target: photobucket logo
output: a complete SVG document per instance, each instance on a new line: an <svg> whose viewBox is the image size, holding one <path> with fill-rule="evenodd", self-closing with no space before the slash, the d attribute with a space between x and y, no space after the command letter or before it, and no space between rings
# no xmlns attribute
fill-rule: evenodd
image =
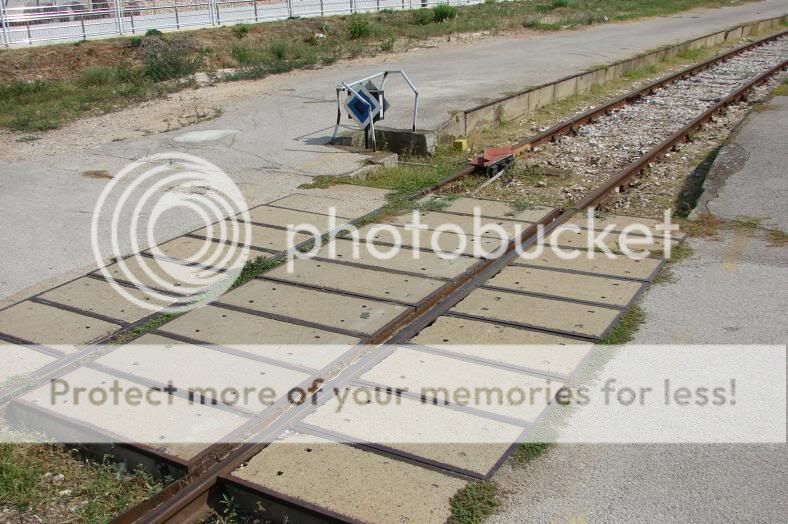
<svg viewBox="0 0 788 524"><path fill-rule="evenodd" d="M107 259L115 259L115 263L100 269L101 273L119 295L136 306L159 312L182 312L209 302L229 289L242 269L248 257L251 232L246 202L242 194L230 177L214 164L195 156L173 152L148 156L125 167L106 185L95 206L91 226L91 240L94 257L99 266L104 266ZM192 248L188 255L172 257L155 246L144 256L141 251L173 236L178 225L186 221L207 228L205 236L213 240L188 238ZM124 252L135 254L124 258Z"/></svg>

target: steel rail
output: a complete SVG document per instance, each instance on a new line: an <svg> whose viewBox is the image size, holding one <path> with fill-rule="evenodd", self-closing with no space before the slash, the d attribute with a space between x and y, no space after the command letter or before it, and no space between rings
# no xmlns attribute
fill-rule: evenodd
<svg viewBox="0 0 788 524"><path fill-rule="evenodd" d="M726 107L743 99L748 92L788 66L788 60L784 60L777 65L758 75L712 106L628 166L611 176L599 187L571 206L562 211L557 209L530 226L509 242L503 254L497 258L479 261L466 271L417 303L416 307L395 319L362 342L363 345L403 344L447 312L480 285L494 276L518 257L520 250L526 248L537 240L537 232L541 226L546 236L581 212L599 205L614 191L627 186L630 179L638 175L650 164ZM223 452L213 454L212 460L197 466L184 477L173 483L153 497L128 510L113 521L119 524L140 522L153 523L187 522L206 513L210 490L215 488L221 474L249 460L268 445L264 442L244 442L228 450L229 444L215 445ZM524 152L532 145L564 134L615 107L634 101L660 87L705 69L738 54L785 35L787 30L776 35L759 40L655 82L597 108L588 111L518 144L519 150ZM284 412L276 422L253 435L258 438L275 437L301 414L304 409L291 409ZM419 198L474 172L474 166L467 166L429 188L415 192L411 197ZM295 406L306 409L308 402Z"/></svg>

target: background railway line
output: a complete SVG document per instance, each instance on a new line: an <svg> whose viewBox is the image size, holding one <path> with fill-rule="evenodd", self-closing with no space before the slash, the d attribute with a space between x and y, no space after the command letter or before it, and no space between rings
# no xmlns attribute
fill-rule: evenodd
<svg viewBox="0 0 788 524"><path fill-rule="evenodd" d="M294 274L279 266L225 295L218 302L159 326L136 342L168 340L204 374L189 375L164 353L153 358L117 350L91 357L84 366L26 334L9 332L2 318L19 305L0 312L0 337L12 342L39 344L43 355L64 361L38 376L39 380L66 372L76 382L102 381L109 376L155 388L173 378L185 403L190 387L202 380L230 383L247 369L277 377L283 387L299 386L311 395L310 402L294 404L281 397L271 406L199 406L200 417L224 417L215 439L224 431L246 438L244 444L219 443L185 451L175 446L124 445L112 449L119 455L185 475L156 496L118 518L119 522L189 521L198 517L226 491L253 509L256 500L264 500L266 519L333 519L345 521L443 521L448 515L448 497L474 480L489 478L547 407L546 402L522 411L512 406L466 406L413 394L429 377L454 387L472 380L481 387L500 384L562 385L582 363L594 341L601 339L659 271L665 260L652 256L640 262L558 261L547 256L526 262L518 261L516 246L533 244L538 223L549 233L576 219L578 213L604 203L614 191L625 189L633 177L710 117L786 67L784 34L742 48L651 85L514 146L515 155L524 155L535 145L554 140L547 148L573 147L581 140L596 140L604 150L599 130L606 130L614 138L632 123L642 126L627 148L594 181L596 188L567 209L537 208L517 212L499 202L459 198L442 211L421 213L429 229L442 222L468 226L471 208L478 205L487 219L509 230L506 252L496 259L475 258L467 252L451 264L428 251L417 261L404 252L387 262L374 259L296 261ZM135 432L120 421L102 429L100 412L64 411L70 419L41 406L42 388L29 387L9 405L9 419L67 434L87 422L99 433ZM411 408L388 428L405 440L410 435L425 435L425 446L379 441L381 415L374 406L349 414L350 422L335 414L339 392L351 390L388 391L406 389L400 396ZM113 324L128 328L146 317L118 319L118 311L96 311L76 292L60 292L22 304L21 308L47 308L66 319L78 314L111 334ZM284 224L298 217L327 230L325 215L303 211L309 198L294 198L251 210L252 222L272 235L281 235ZM305 344L316 341L335 344L319 355L254 355L242 343L264 337ZM455 343L561 344L567 349L561 355L523 352L486 354L452 347ZM440 447L427 443L459 427L472 440L482 434L495 434L500 440L486 447L460 443ZM647 105L682 99L679 114L692 111L684 120L639 118ZM656 221L612 216L596 225L616 224L617 231L634 220L653 230ZM715 83L713 90L687 90L700 79L713 80L734 74L733 82ZM169 242L173 259L199 234ZM441 183L435 190L475 171L469 166ZM376 488L360 505L352 501L374 481ZM645 143L640 139L656 122L664 124ZM577 238L563 236L559 242L571 248L582 244ZM349 240L337 239L340 254L348 254ZM94 277L83 277L81 284L104 285ZM212 371L225 368L236 371L220 377ZM524 229L518 236L511 235L517 225ZM401 219L394 218L395 227L405 226ZM374 241L385 247L385 237Z"/></svg>

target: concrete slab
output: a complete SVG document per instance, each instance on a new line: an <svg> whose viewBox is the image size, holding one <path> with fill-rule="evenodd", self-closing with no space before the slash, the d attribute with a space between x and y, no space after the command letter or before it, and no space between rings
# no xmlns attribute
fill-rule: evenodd
<svg viewBox="0 0 788 524"><path fill-rule="evenodd" d="M377 268L414 273L427 277L451 279L461 274L475 264L476 260L466 257L456 257L452 259L445 259L433 253L421 250L399 249L393 258L383 259L381 255L386 256L391 250L387 248L360 242L357 248L359 256L355 256L354 241L339 239L333 243L336 255L335 259L330 252L332 245L327 245L319 252L318 256L331 260L365 265Z"/></svg>
<svg viewBox="0 0 788 524"><path fill-rule="evenodd" d="M378 207L374 201L371 205L363 205L368 200L362 199L359 201L319 195L299 193L293 193L283 198L270 203L270 205L280 207L296 210L329 215L331 208L334 208L334 213L339 216L350 217L354 217L363 215L372 211Z"/></svg>
<svg viewBox="0 0 788 524"><path fill-rule="evenodd" d="M409 247L418 246L422 249L473 256L477 248L487 253L492 253L502 244L507 244L499 239L455 234L448 232L437 235L432 231L412 230L407 230L403 227L390 225L393 230L376 227L377 225L372 224L359 229L359 240L377 243L394 245L398 238L402 246Z"/></svg>
<svg viewBox="0 0 788 524"><path fill-rule="evenodd" d="M569 338L557 336L541 332L506 326L481 321L443 316L432 325L418 334L409 342L436 348L443 352L514 366L533 369L553 374L570 375L592 348L592 344Z"/></svg>
<svg viewBox="0 0 788 524"><path fill-rule="evenodd" d="M280 361L315 369L321 369L340 356L359 340L357 338L322 330L279 321L211 306L206 306L177 318L160 328L163 332L192 338L203 342L236 348L249 353Z"/></svg>
<svg viewBox="0 0 788 524"><path fill-rule="evenodd" d="M608 215L603 218L594 218L594 229L601 230L611 226L613 232L621 232L626 229L637 225L644 226L651 232L651 234L660 238L664 235L664 231L659 230L656 226L662 224L662 220L657 220L645 217L637 217L621 215ZM587 217L583 213L571 219L567 223L576 224L583 228L587 228L589 224ZM677 240L683 240L687 235L679 231L672 235ZM633 234L640 233L639 229L632 229Z"/></svg>
<svg viewBox="0 0 788 524"><path fill-rule="evenodd" d="M590 306L559 300L542 298L484 289L477 289L451 310L452 311L500 321L505 321L560 331L590 337L601 337L607 329L616 319L620 311L616 309L597 306Z"/></svg>
<svg viewBox="0 0 788 524"><path fill-rule="evenodd" d="M43 294L41 298L61 304L77 308L127 322L134 322L154 313L155 310L136 305L119 294L110 283L89 277L84 277ZM137 289L124 287L124 290L137 299L161 308L176 301L176 297L170 297L169 302L158 301L153 297Z"/></svg>
<svg viewBox="0 0 788 524"><path fill-rule="evenodd" d="M466 235L483 236L494 238L501 238L496 226L502 228L507 237L511 238L519 231L523 231L529 227L530 223L508 219L481 217L479 221L479 232L484 234L473 235L476 233L474 226L476 218L470 216L453 214L441 212L420 212L418 216L420 224L431 230L441 226L450 225L459 226ZM405 214L392 218L391 223L405 226L414 223L412 214ZM490 232L489 228L496 228Z"/></svg>
<svg viewBox="0 0 788 524"><path fill-rule="evenodd" d="M288 272L286 265L280 266L267 273L266 276L290 282L340 290L386 300L393 300L413 305L446 283L442 281L420 277L401 275L354 267L322 261L310 260L296 260L293 273Z"/></svg>
<svg viewBox="0 0 788 524"><path fill-rule="evenodd" d="M543 269L509 266L502 271L484 285L561 297L572 300L580 300L621 307L626 307L640 291L645 284L638 282L584 275L580 275Z"/></svg>
<svg viewBox="0 0 788 524"><path fill-rule="evenodd" d="M161 255L180 260L211 266L215 266L226 257L232 262L233 260L232 254L238 252L238 248L221 243L211 242L204 239L195 238L187 236L183 236L152 248L148 252L157 255Z"/></svg>
<svg viewBox="0 0 788 524"><path fill-rule="evenodd" d="M221 298L220 302L265 312L276 314L360 333L371 334L407 310L404 306L384 303L371 300L337 295L291 285L260 280L250 282L228 293Z"/></svg>
<svg viewBox="0 0 788 524"><path fill-rule="evenodd" d="M251 227L251 237L248 241L248 245L276 252L287 250L313 237L310 235L298 233L293 235L291 241L287 231L280 229L252 224ZM206 227L196 231L192 234L207 238L214 239L220 236L217 228L211 230ZM250 253L251 257L255 253Z"/></svg>
<svg viewBox="0 0 788 524"><path fill-rule="evenodd" d="M614 276L644 280L650 279L661 265L661 259L655 258L631 259L620 254L614 259L609 259L603 254L591 252L583 252L579 257L572 259L565 259L547 247L536 257L537 246L524 253L527 258L521 258L514 264L519 264L592 273L604 276ZM588 253L593 253L593 258L588 258Z"/></svg>
<svg viewBox="0 0 788 524"><path fill-rule="evenodd" d="M47 384L22 396L22 400L30 403L58 417L67 417L82 425L99 429L114 436L116 441L146 444L166 454L187 460L245 423L248 419L235 414L189 401L183 398L172 396L165 392L153 390L124 379L84 367L58 378L57 385ZM44 431L55 431L59 424L53 421L53 428L38 428ZM24 409L23 405L17 404L14 409ZM62 395L53 393L54 386L57 392L66 392Z"/></svg>
<svg viewBox="0 0 788 524"><path fill-rule="evenodd" d="M148 334L101 357L96 362L104 366L163 384L171 384L180 390L186 390L218 401L227 405L253 412L261 412L278 399L286 396L290 390L309 378L308 374L199 346L186 344L156 335Z"/></svg>
<svg viewBox="0 0 788 524"><path fill-rule="evenodd" d="M60 309L26 301L0 312L0 332L34 343L50 345L63 345L60 350L70 352L78 349L70 345L87 344L98 340L120 329L119 325L99 320Z"/></svg>
<svg viewBox="0 0 788 524"><path fill-rule="evenodd" d="M285 228L294 228L303 224L309 224L315 226L321 233L329 230L333 227L346 223L348 219L339 215L334 218L334 224L331 223L331 218L327 215L298 211L267 206L260 206L249 211L249 220L256 223L272 226L277 226Z"/></svg>
<svg viewBox="0 0 788 524"><path fill-rule="evenodd" d="M216 272L196 266L189 266L166 260L139 256L134 256L106 267L106 271L115 279L119 281L126 281L134 284L186 295L201 291L204 287L205 283L210 281L217 276ZM103 276L103 272L98 271L93 273Z"/></svg>
<svg viewBox="0 0 788 524"><path fill-rule="evenodd" d="M341 434L349 440L358 442L379 444L406 453L485 476L523 432L521 427L420 401L402 397L366 386L355 386L346 388L307 417L302 421L322 429Z"/></svg>
<svg viewBox="0 0 788 524"><path fill-rule="evenodd" d="M362 375L361 379L387 386L403 389L410 392L473 409L531 423L547 406L549 401L563 385L560 381L542 378L518 372L465 361L446 356L435 355L404 348L399 348L372 369Z"/></svg>
<svg viewBox="0 0 788 524"><path fill-rule="evenodd" d="M0 388L4 383L13 381L17 377L23 376L36 370L56 360L56 358L23 346L7 343L0 340Z"/></svg>
<svg viewBox="0 0 788 524"><path fill-rule="evenodd" d="M658 237L652 237L649 242L645 242L646 238L635 235L630 235L626 237L622 237L617 233L612 232L607 234L596 232L590 235L588 230L582 228L579 232L568 229L560 229L555 232L544 239L544 245L546 250L551 249L552 243L562 247L577 249L588 249L589 245L589 237L598 239L598 243L608 246L612 251L620 251L620 243L626 238L627 244L631 250L636 252L641 250L654 251L658 250L661 252L662 248L665 244L661 235Z"/></svg>
<svg viewBox="0 0 788 524"><path fill-rule="evenodd" d="M452 496L466 485L466 481L444 475L434 471L356 448L307 435L293 435L273 443L253 458L242 468L232 473L232 477L242 479L260 487L339 515L344 520L385 524L400 524L407 522L430 524L444 524L450 515L449 502Z"/></svg>
<svg viewBox="0 0 788 524"><path fill-rule="evenodd" d="M446 212L468 214L472 215L478 211L483 216L530 222L537 222L549 213L553 209L539 206L529 209L519 211L515 211L511 202L498 201L463 197L452 201L444 210Z"/></svg>

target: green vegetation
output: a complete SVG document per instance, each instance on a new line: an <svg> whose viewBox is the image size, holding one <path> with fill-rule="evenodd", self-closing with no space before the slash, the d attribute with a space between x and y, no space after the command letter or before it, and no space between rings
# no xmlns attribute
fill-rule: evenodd
<svg viewBox="0 0 788 524"><path fill-rule="evenodd" d="M617 322L603 339L599 343L603 345L621 345L632 341L639 328L645 321L645 313L637 304L622 314L619 318Z"/></svg>
<svg viewBox="0 0 788 524"><path fill-rule="evenodd" d="M551 443L520 443L513 453L511 457L516 464L523 465L543 454L554 444Z"/></svg>
<svg viewBox="0 0 788 524"><path fill-rule="evenodd" d="M107 522L132 505L151 496L160 489L160 485L152 481L148 475L141 470L125 474L108 461L99 463L85 459L74 452L57 445L47 444L18 444L0 443L0 505L11 510L11 514L3 514L9 521L28 522L58 522L75 521L92 523Z"/></svg>
<svg viewBox="0 0 788 524"><path fill-rule="evenodd" d="M497 497L497 488L494 483L487 481L480 482L472 482L453 496L450 502L451 506L451 515L448 520L448 524L478 524L484 521L489 515L493 514L499 504Z"/></svg>
<svg viewBox="0 0 788 524"><path fill-rule="evenodd" d="M412 11L391 11L322 18L298 19L165 34L151 29L143 36L58 45L58 53L51 53L53 46L0 51L0 76L6 79L0 86L0 126L22 131L42 131L55 128L82 116L111 111L190 86L187 80L197 70L212 72L225 68L235 68L236 72L228 76L229 80L247 79L334 63L339 60L416 46L426 39L470 32L515 30L523 26L552 29L646 16L664 15L692 7L720 5L721 0L554 0L550 2L514 1L459 7L444 5ZM63 67L74 63L84 64L82 68Z"/></svg>

